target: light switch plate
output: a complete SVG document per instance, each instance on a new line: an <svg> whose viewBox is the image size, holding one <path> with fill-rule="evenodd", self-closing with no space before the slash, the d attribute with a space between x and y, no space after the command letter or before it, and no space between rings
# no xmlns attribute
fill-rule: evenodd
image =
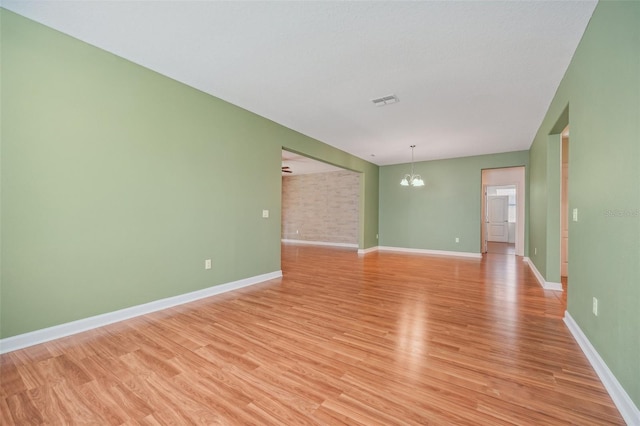
<svg viewBox="0 0 640 426"><path fill-rule="evenodd" d="M265 218L269 218L269 210L263 210L262 213L262 217Z"/></svg>

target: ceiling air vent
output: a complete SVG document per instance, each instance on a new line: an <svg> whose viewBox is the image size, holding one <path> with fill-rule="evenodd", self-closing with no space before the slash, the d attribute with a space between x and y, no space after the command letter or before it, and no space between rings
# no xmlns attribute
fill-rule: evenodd
<svg viewBox="0 0 640 426"><path fill-rule="evenodd" d="M395 103L397 103L399 100L396 95L389 95L380 98L374 99L372 101L375 106L383 106Z"/></svg>

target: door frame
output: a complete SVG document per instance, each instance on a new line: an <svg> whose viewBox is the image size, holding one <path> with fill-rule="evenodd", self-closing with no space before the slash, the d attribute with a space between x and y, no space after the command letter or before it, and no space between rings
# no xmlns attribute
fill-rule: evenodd
<svg viewBox="0 0 640 426"><path fill-rule="evenodd" d="M568 278L568 267L569 223L569 184L568 180L569 176L569 160L570 138L570 128L568 124L561 133L560 148L560 165L561 169L560 182L561 191L560 210L561 217L560 232L560 275L562 281L562 277Z"/></svg>
<svg viewBox="0 0 640 426"><path fill-rule="evenodd" d="M516 185L516 224L515 247L516 256L525 256L526 222L526 169L524 165L520 166L516 166L500 168L482 169L481 174L482 189L481 196L481 239L480 243L481 253L487 253L486 209L487 186L510 185Z"/></svg>

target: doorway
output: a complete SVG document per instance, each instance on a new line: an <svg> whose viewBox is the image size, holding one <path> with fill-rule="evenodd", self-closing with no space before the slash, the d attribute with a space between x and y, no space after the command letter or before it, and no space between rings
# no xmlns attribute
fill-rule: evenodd
<svg viewBox="0 0 640 426"><path fill-rule="evenodd" d="M355 249L359 249L361 206L360 198L362 184L361 173L341 168L301 154L283 149L282 153L281 220L281 243L293 244L321 245Z"/></svg>
<svg viewBox="0 0 640 426"><path fill-rule="evenodd" d="M504 254L524 256L525 238L525 166L516 166L514 167L482 170L481 241L481 253Z"/></svg>
<svg viewBox="0 0 640 426"><path fill-rule="evenodd" d="M569 234L569 205L568 201L569 171L569 125L562 131L561 146L561 231L561 281L565 296L568 288L568 280L569 260L568 256Z"/></svg>
<svg viewBox="0 0 640 426"><path fill-rule="evenodd" d="M508 254L515 255L516 219L516 212L517 208L516 199L516 185L492 186L486 187L486 223L487 253L498 254Z"/></svg>

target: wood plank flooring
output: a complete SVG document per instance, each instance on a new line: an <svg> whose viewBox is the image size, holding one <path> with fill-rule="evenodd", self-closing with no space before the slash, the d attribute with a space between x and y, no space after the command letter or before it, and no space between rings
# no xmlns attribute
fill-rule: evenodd
<svg viewBox="0 0 640 426"><path fill-rule="evenodd" d="M544 292L521 259L514 256L488 255L482 260L380 252L361 256L349 250L309 246L283 245L283 278L3 355L1 359L0 425L63 424L162 425L166 424L347 425L491 425L624 424L612 401L563 323L564 300L553 292Z"/></svg>
<svg viewBox="0 0 640 426"><path fill-rule="evenodd" d="M488 241L487 244L487 252L491 254L496 254L515 255L516 253L515 248L515 244L513 243L496 242Z"/></svg>

